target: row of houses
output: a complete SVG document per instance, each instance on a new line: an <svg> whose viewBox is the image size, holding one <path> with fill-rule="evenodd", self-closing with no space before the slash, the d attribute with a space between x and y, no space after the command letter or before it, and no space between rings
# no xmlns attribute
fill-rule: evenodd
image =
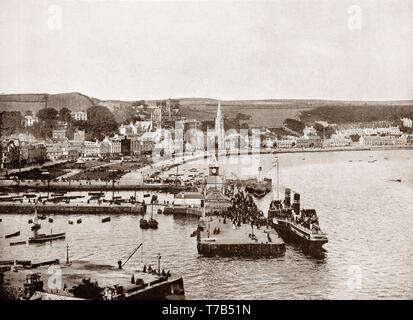
<svg viewBox="0 0 413 320"><path fill-rule="evenodd" d="M41 143L33 143L35 144L20 141L18 140L8 140L0 142L0 158L0 169L9 169L16 168L27 165L42 164L47 160L47 153L45 145Z"/></svg>

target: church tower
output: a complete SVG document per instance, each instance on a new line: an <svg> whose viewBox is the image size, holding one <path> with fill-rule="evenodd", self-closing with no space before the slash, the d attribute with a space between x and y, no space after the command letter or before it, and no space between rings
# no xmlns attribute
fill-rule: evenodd
<svg viewBox="0 0 413 320"><path fill-rule="evenodd" d="M221 102L219 100L218 104L217 113L215 121L215 135L217 138L218 146L218 150L224 150L225 148L225 137L224 122L222 116L221 106Z"/></svg>

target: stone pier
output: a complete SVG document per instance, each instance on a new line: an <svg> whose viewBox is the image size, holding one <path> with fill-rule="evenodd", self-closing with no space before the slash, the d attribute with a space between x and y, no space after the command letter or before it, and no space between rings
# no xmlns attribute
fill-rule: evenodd
<svg viewBox="0 0 413 320"><path fill-rule="evenodd" d="M231 221L228 219L224 225L223 218L211 217L207 217L206 221L199 223L203 230L199 232L197 245L198 253L205 256L222 256L229 257L233 256L250 257L276 257L284 254L285 250L285 244L282 239L278 236L275 230L263 226L258 229L255 226L252 230L250 224L243 224L235 229ZM221 232L214 234L213 230L219 228ZM254 237L249 236L253 233Z"/></svg>

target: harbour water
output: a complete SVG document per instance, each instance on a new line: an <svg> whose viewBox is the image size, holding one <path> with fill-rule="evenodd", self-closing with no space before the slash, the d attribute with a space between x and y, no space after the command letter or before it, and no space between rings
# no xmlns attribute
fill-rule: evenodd
<svg viewBox="0 0 413 320"><path fill-rule="evenodd" d="M157 215L159 230L143 230L139 228L139 217L131 215L112 216L111 223L101 223L102 216L96 215L68 216L56 215L52 224L47 219L42 221L42 232L66 232L66 239L47 244L11 246L3 235L21 230L21 236L11 241L27 240L31 232L27 221L32 216L22 215L0 214L0 260L17 258L31 260L58 258L64 261L66 256L66 244L70 245L70 259L115 265L118 260L126 259L134 248L142 241L145 246L128 262L129 268L140 268L143 263L157 265L156 254L161 253L161 267L183 275L187 299L368 299L372 298L409 299L413 298L413 171L413 150L384 150L379 151L335 152L288 154L278 154L280 166L280 186L287 186L300 193L303 207L317 209L321 228L328 234L329 241L324 247L326 251L323 257L312 257L289 245L284 256L272 259L208 258L199 256L196 249L196 239L189 236L197 226L198 219L193 217L178 217ZM274 161L274 155L262 155L253 163L244 162L224 165L223 170L227 177L256 172L255 166L262 166L262 175L268 173ZM270 194L258 202L265 213L271 199ZM180 168L180 172L202 166L188 162ZM160 201L173 199L171 195L159 195ZM119 192L124 197L129 197L134 192ZM82 218L82 224L75 224L78 217ZM138 192L138 200L142 199L144 193ZM75 222L69 225L69 219Z"/></svg>

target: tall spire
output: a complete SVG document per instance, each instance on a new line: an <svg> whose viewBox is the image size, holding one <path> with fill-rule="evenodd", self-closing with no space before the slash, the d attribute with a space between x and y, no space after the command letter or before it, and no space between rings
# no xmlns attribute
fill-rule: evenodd
<svg viewBox="0 0 413 320"><path fill-rule="evenodd" d="M217 118L221 119L220 118L222 117L221 112L221 103L222 102L218 101L217 116Z"/></svg>
<svg viewBox="0 0 413 320"><path fill-rule="evenodd" d="M221 104L219 100L218 102L217 115L216 114L215 125L215 136L217 137L218 141L218 150L223 150L225 147L224 143L225 139L224 122L222 117Z"/></svg>

